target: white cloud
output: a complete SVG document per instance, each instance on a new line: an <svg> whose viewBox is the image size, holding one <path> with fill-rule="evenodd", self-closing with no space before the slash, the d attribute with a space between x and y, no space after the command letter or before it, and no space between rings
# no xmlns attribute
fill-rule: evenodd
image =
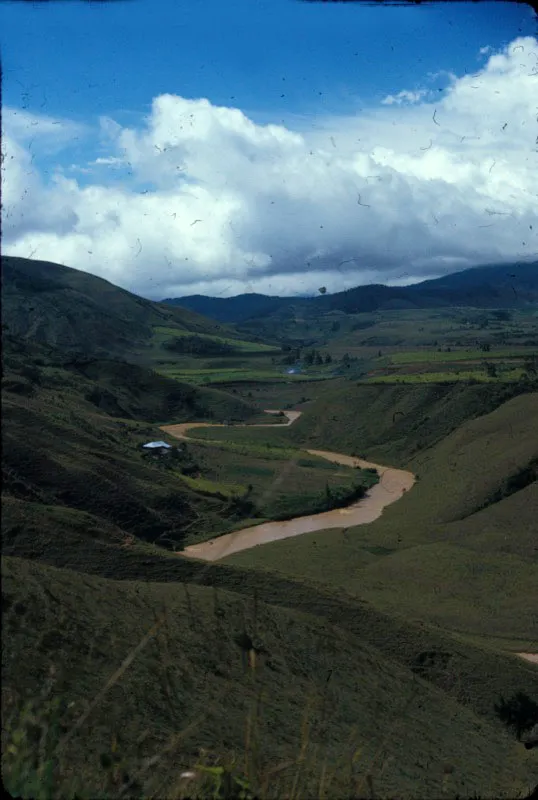
<svg viewBox="0 0 538 800"><path fill-rule="evenodd" d="M430 103L425 89L395 92L391 101L347 117L317 118L314 124L298 117L296 125L256 124L238 109L213 106L207 99L191 100L167 94L154 98L150 115L139 126L125 127L106 117L99 121L100 156L77 167L86 177L84 185L58 171L46 185L30 161L25 126L10 118L4 138L4 252L61 262L97 274L137 293L156 298L199 292L231 295L248 290L284 293L316 291L321 284L332 291L365 282L408 282L480 263L536 258L538 201L535 179L538 169L536 134L538 41L529 37L515 40L503 52L490 55L480 71L471 76L450 76L447 90ZM76 133L66 121L61 135L50 137L56 119L34 125L58 147L67 145Z"/></svg>
<svg viewBox="0 0 538 800"><path fill-rule="evenodd" d="M117 157L112 156L110 157L100 157L91 162L96 165L120 165L124 164L124 160Z"/></svg>
<svg viewBox="0 0 538 800"><path fill-rule="evenodd" d="M3 135L9 135L21 143L35 143L48 153L56 153L71 142L85 136L89 131L88 126L71 120L35 114L24 110L4 106L2 110L2 121Z"/></svg>
<svg viewBox="0 0 538 800"><path fill-rule="evenodd" d="M410 104L418 102L426 96L429 92L424 89L412 91L402 90L396 95L388 95L380 102L384 105L391 105L395 104L400 105L404 103L408 103Z"/></svg>

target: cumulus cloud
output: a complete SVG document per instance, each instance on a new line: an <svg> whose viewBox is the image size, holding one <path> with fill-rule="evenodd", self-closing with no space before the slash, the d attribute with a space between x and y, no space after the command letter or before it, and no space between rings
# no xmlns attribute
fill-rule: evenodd
<svg viewBox="0 0 538 800"><path fill-rule="evenodd" d="M193 293L232 295L246 290L285 294L315 292L321 284L333 291L368 282L406 283L483 263L537 258L538 244L536 232L538 155L536 128L538 76L538 40L530 37L517 39L501 52L489 55L482 68L472 76L449 76L449 86L432 101L427 89L403 89L356 115L297 121L297 125L256 124L242 111L167 94L154 98L149 115L137 126L127 127L103 117L93 137L100 142L101 155L78 165L83 181L58 168L47 181L30 162L26 133L11 115L4 137L4 252L61 262L99 275L137 293L156 299ZM78 133L66 123L63 133L52 141L65 147ZM43 135L49 137L56 120L47 120Z"/></svg>

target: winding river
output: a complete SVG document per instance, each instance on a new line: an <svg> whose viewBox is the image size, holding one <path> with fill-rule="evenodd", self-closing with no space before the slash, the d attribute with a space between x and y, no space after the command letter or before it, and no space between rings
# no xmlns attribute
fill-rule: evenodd
<svg viewBox="0 0 538 800"><path fill-rule="evenodd" d="M375 467L380 475L380 481L368 491L365 497L347 507L311 515L303 516L284 521L272 521L226 534L185 548L180 555L207 561L216 561L232 554L263 544L300 535L306 533L333 528L345 528L372 522L380 516L384 508L397 500L414 485L415 476L410 472L373 463L347 455L321 450L306 449L305 452L343 465L362 468ZM186 435L188 430L201 427L226 427L222 424L190 423L162 426L161 430L169 435L179 439L197 441ZM288 421L282 425L292 425L300 416L302 412L296 411L283 411ZM252 427L281 428L281 425L261 424ZM278 410L268 410L264 413L279 414ZM244 425L233 427L247 427L248 423Z"/></svg>

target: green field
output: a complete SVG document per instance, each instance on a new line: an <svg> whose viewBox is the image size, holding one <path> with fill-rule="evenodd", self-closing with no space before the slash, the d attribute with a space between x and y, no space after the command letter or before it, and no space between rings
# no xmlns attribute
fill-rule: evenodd
<svg viewBox="0 0 538 800"><path fill-rule="evenodd" d="M160 374L197 385L229 384L250 383L307 383L327 379L325 375L305 374L289 375L282 371L271 369L239 369L235 368L226 370L218 369L183 369L175 364L155 370Z"/></svg>
<svg viewBox="0 0 538 800"><path fill-rule="evenodd" d="M534 354L536 351L530 348L522 348L516 351L513 347L512 348L497 349L486 352L475 349L462 349L446 351L439 351L423 350L391 353L390 359L393 364L411 364L423 362L453 362L475 360L481 361L494 359L511 360L517 359L520 360L527 355Z"/></svg>
<svg viewBox="0 0 538 800"><path fill-rule="evenodd" d="M226 383L275 381L282 382L287 380L302 381L309 379L303 375L288 376L279 372L268 370L249 370L231 369L227 370L205 369L197 369L195 370L170 367L157 371L170 377L198 385L203 384L209 384Z"/></svg>
<svg viewBox="0 0 538 800"><path fill-rule="evenodd" d="M437 384L456 381L465 382L473 381L482 382L497 383L499 378L490 376L483 371L475 370L458 369L457 371L447 371L443 372L435 371L427 371L419 373L406 373L405 370L399 371L389 375L373 375L364 379L364 383L386 383L390 384L399 383L430 383ZM502 380L506 382L515 382L521 380L524 374L522 369L508 369L502 372Z"/></svg>
<svg viewBox="0 0 538 800"><path fill-rule="evenodd" d="M202 339L214 341L234 347L238 352L251 353L261 353L265 354L279 351L273 346L257 342L202 333L195 334ZM175 328L163 326L155 326L153 329L154 332L153 337L154 343L161 344L165 341L171 338L191 335L191 332L187 330L179 330Z"/></svg>

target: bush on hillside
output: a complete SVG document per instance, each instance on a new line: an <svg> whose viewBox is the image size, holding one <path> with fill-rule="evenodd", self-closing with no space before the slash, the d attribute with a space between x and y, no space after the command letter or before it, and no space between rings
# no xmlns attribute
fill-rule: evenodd
<svg viewBox="0 0 538 800"><path fill-rule="evenodd" d="M227 355L237 352L236 348L226 342L194 335L177 337L167 341L163 345L166 349L178 354L199 355L206 356Z"/></svg>

